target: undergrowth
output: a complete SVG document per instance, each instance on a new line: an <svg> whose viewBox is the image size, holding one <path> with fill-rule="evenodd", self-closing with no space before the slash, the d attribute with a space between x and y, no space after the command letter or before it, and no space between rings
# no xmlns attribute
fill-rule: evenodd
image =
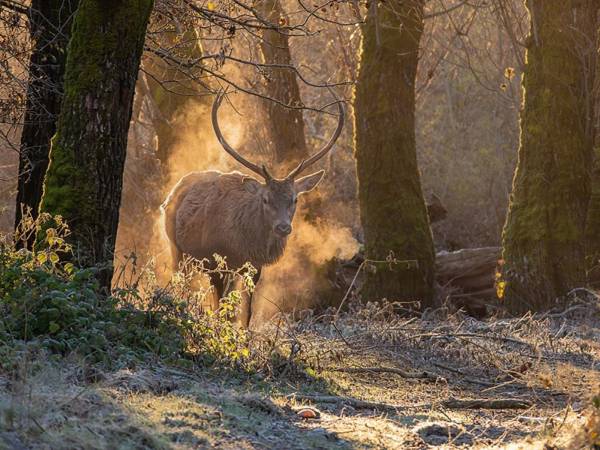
<svg viewBox="0 0 600 450"><path fill-rule="evenodd" d="M249 353L247 348L248 340L246 331L236 326L233 320L242 295L253 289L251 268L247 267L239 271L229 271L221 258L216 270L239 278L243 281L241 290L233 290L222 300L219 311L206 311L201 308L201 301L208 292L194 287L194 280L205 270L200 263L192 265L192 269L175 274L167 286L159 287L151 267L142 268L134 282L113 290L110 295L101 294L96 278L99 268L79 268L68 241L69 229L61 218L43 215L35 221L29 219L14 236L0 236L0 368L9 369L23 354L44 352L50 355L65 355L76 354L92 364L101 364L110 368L124 367L153 358L185 366L200 363L247 367ZM35 250L17 249L16 243L25 239L34 232L38 237Z"/></svg>

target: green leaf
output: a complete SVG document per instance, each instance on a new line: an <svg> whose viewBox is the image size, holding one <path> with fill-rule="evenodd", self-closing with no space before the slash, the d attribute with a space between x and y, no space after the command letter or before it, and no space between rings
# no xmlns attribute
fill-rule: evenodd
<svg viewBox="0 0 600 450"><path fill-rule="evenodd" d="M54 321L51 321L49 324L49 332L53 334L60 330L60 325Z"/></svg>

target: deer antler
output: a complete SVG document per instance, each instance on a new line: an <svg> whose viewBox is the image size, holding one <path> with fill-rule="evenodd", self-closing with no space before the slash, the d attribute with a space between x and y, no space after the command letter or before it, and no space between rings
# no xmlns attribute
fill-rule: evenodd
<svg viewBox="0 0 600 450"><path fill-rule="evenodd" d="M337 103L339 115L337 127L334 133L326 145L313 156L300 162L298 166L291 171L287 178L292 179L296 178L301 172L319 160L326 154L329 152L342 132L345 116L344 106L342 101L338 101Z"/></svg>
<svg viewBox="0 0 600 450"><path fill-rule="evenodd" d="M273 178L264 165L261 167L249 161L243 157L227 143L220 129L218 122L218 110L224 96L224 92L220 90L213 104L212 111L212 123L214 131L220 143L226 152L232 156L237 161L244 166L267 180L267 181Z"/></svg>

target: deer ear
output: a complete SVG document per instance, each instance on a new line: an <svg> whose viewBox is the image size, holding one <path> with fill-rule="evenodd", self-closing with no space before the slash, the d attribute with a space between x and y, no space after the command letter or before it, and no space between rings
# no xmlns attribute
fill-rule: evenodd
<svg viewBox="0 0 600 450"><path fill-rule="evenodd" d="M294 186L296 193L299 195L303 193L308 192L315 188L323 178L325 171L321 170L317 172L306 176L299 179L295 181Z"/></svg>
<svg viewBox="0 0 600 450"><path fill-rule="evenodd" d="M253 178L249 177L244 177L242 181L243 186L248 193L254 194L258 193L261 187L261 183Z"/></svg>

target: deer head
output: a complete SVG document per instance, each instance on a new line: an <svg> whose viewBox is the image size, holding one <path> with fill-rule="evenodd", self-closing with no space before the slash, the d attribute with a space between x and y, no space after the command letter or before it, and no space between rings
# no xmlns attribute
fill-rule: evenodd
<svg viewBox="0 0 600 450"><path fill-rule="evenodd" d="M302 161L283 179L274 178L264 165L259 166L247 160L228 144L221 132L218 122L218 110L223 98L222 91L215 100L212 110L212 124L216 135L224 150L241 164L262 178L263 182L251 177L245 177L243 181L244 188L250 193L257 196L261 203L263 213L267 223L271 226L274 234L281 238L287 237L292 231L291 223L295 213L297 201L299 196L315 188L323 178L325 171L321 170L306 176L299 178L300 174L323 157L332 149L342 130L344 123L344 109L342 101L337 103L339 114L338 123L335 131L331 138L319 151L309 158Z"/></svg>

